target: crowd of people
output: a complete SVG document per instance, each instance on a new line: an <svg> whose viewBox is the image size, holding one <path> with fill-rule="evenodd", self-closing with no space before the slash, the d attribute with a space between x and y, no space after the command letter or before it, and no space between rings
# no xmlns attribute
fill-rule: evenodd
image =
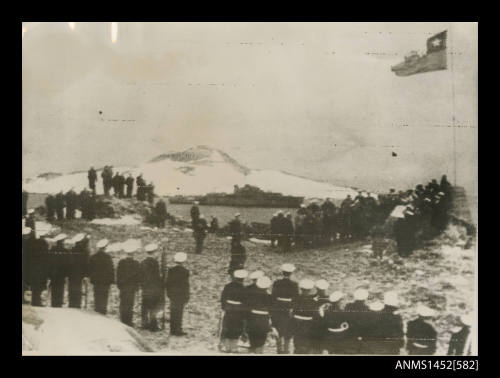
<svg viewBox="0 0 500 378"><path fill-rule="evenodd" d="M291 212L277 211L270 221L270 239L272 247L277 247L286 254L293 246L300 248L315 247L341 241L353 240L360 240L370 237L375 241L375 248L378 252L384 249L383 240L394 236L398 246L398 253L402 256L408 256L418 243L432 238L441 233L446 227L449 221L449 212L451 204L451 186L444 174L439 184L434 179L425 186L417 185L414 190L403 191L397 192L392 188L388 194L376 196L366 191L359 191L355 199L348 195L338 207L328 198L320 205L318 201L313 201L308 205L302 204L293 219ZM387 226L387 221L394 209L400 205L401 209L400 214L395 214L396 220L392 229Z"/></svg>
<svg viewBox="0 0 500 378"><path fill-rule="evenodd" d="M220 349L229 353L238 352L240 338L248 339L251 353L261 353L270 333L277 337L277 353L292 353L303 354L399 354L405 349L408 354L429 355L436 353L437 332L430 321L436 312L422 304L417 310L419 316L404 327L399 313L397 293L386 292L383 302L366 303L370 292L360 287L353 293L354 301L343 305L346 295L338 290L327 295L328 281L304 279L297 283L291 278L295 268L291 263L281 266L283 277L273 282L260 271L249 273L245 270L246 251L242 243L245 228L237 212L228 225L231 242L231 257L228 270L231 280L221 292L222 313L219 327ZM160 246L154 242L143 247L148 257L139 263L134 256L142 247L130 239L118 244L124 255L115 268L110 254L112 246L107 239L99 240L95 254L90 253L88 234L79 233L70 238L66 233L53 236L46 230L35 230L34 209L27 209L27 194L23 193L23 304L26 290L31 288L31 305L43 306L42 291L47 290L51 307L63 307L65 284L68 289L68 307L87 307L89 287L93 290L94 310L106 315L110 286L116 284L120 292L119 312L122 323L133 326L133 310L137 292L141 292L141 311L142 327L153 331L158 330L158 315L165 304L165 292L170 302L170 335L183 336L182 321L184 308L189 300L189 271L184 265L188 256L183 252L175 253L173 266L167 268L164 253L159 256ZM451 200L451 186L444 175L439 185L434 179L425 188L420 184L413 190L376 197L362 191L352 200L349 195L338 208L328 199L322 204L314 203L301 206L293 221L291 213L277 212L271 222L271 247L277 246L286 253L294 246L306 247L346 240L356 240L371 236L375 255L383 254L387 229L383 227L390 214L400 207L394 226L394 233L400 255L408 256L418 239L432 238L446 228ZM84 202L95 200L96 172L91 168L89 172L89 191L84 189L79 197L72 189L65 195L60 191L47 205L47 219L73 219L76 208L81 207L83 219L92 219ZM208 232L217 232L219 226L216 216L208 224L195 201L190 212L196 254L202 253L204 240ZM471 316L461 317L460 330L453 331L448 354L469 354ZM131 198L133 189L129 179L124 193L121 179L115 181L111 167L105 167L102 174L105 195L110 195L111 188L117 197ZM153 208L159 227L163 227L168 214L163 200L159 200ZM138 190L145 187L145 181L138 175L137 180ZM148 197L146 189L141 195L145 201ZM253 282L243 285L247 277Z"/></svg>

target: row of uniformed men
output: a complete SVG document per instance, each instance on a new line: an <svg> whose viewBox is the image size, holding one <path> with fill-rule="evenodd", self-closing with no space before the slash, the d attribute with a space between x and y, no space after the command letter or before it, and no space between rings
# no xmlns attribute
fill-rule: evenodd
<svg viewBox="0 0 500 378"><path fill-rule="evenodd" d="M164 288L170 301L170 332L174 335L184 335L182 328L183 309L189 298L189 272L183 265L188 255L182 252L175 254L174 258L175 266L169 268L164 278L155 254L158 250L158 245L154 243L146 245L144 249L149 256L139 263L133 256L141 247L132 240L121 243L120 247L127 255L117 263L116 278L113 262L109 252L111 246L106 238L97 242L97 252L88 258L88 249L89 235L80 233L71 238L64 234L60 234L52 238L47 237L47 232L42 230L37 233L38 240L28 226L23 231L23 260L27 260L23 267L23 275L28 276L24 281L31 287L32 295L31 305L42 306L41 293L46 289L48 279L50 283L51 307L62 307L66 277L68 281L69 307L81 308L82 286L88 276L93 286L95 312L107 314L109 288L115 281L120 292L120 318L123 323L133 326L133 308L136 294L140 288L142 293L141 314L143 327L154 331L158 329L157 316L160 308L164 301Z"/></svg>
<svg viewBox="0 0 500 378"><path fill-rule="evenodd" d="M281 268L283 277L273 283L259 270L248 275L253 281L252 285L244 286L243 281L248 276L247 270L236 270L233 275L233 281L225 286L221 298L223 314L221 333L221 348L230 353L236 353L238 349L238 341L243 334L248 334L251 353L262 353L269 331L277 335L277 353L282 354L290 353L290 347L293 339L294 354L377 354L398 355L405 344L405 335L403 321L398 311L399 307L397 292L391 291L384 294L384 302L376 302L369 305L365 302L369 295L368 291L360 288L354 292L354 301L341 308L341 302L345 294L337 290L327 296L328 282L323 279L316 282L305 278L298 283L291 279L295 267L291 264L284 264ZM435 311L421 304L417 309L419 317L407 323L406 338L406 349L409 355L433 355L436 350L437 331L429 321L435 315ZM464 332L455 334L450 345L450 354L463 354L464 346L470 329L471 317L466 316L461 319ZM267 290L272 286L271 293Z"/></svg>

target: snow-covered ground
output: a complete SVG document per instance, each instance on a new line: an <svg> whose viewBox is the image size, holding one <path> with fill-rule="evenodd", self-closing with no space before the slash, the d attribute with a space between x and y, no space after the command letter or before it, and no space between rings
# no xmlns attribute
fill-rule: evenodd
<svg viewBox="0 0 500 378"><path fill-rule="evenodd" d="M189 150L189 159L180 160L167 157L143 164L137 167L115 167L113 171L125 174L131 173L135 177L141 172L146 181L154 183L156 193L163 196L176 195L202 195L213 192L232 193L235 185L242 186L246 184L258 187L266 191L278 192L287 195L324 198L343 199L349 194L354 197L357 193L353 189L335 186L331 184L316 181L273 170L252 170L242 167L221 151L203 147L197 147ZM33 179L28 179L23 182L23 189L31 193L57 193L61 190L65 192L72 188L76 191L80 191L88 186L87 172L81 172L53 177L37 177ZM97 193L102 194L102 183L99 170L98 174Z"/></svg>

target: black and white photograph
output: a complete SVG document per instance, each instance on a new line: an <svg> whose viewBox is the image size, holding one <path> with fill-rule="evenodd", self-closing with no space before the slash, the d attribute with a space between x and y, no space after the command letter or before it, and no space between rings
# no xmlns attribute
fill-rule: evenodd
<svg viewBox="0 0 500 378"><path fill-rule="evenodd" d="M98 356L102 355L185 356L289 355L336 356L471 356L478 355L478 22L26 22L22 21L22 37L22 356Z"/></svg>

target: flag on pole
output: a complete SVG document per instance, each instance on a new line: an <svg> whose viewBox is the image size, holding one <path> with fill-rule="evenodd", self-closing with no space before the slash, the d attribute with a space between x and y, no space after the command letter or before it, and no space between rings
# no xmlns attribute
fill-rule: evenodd
<svg viewBox="0 0 500 378"><path fill-rule="evenodd" d="M404 61L390 68L397 76L409 76L415 74L447 69L446 44L447 36L447 32L446 30L431 37L427 40L427 53L421 56L415 51L411 52L406 56Z"/></svg>

